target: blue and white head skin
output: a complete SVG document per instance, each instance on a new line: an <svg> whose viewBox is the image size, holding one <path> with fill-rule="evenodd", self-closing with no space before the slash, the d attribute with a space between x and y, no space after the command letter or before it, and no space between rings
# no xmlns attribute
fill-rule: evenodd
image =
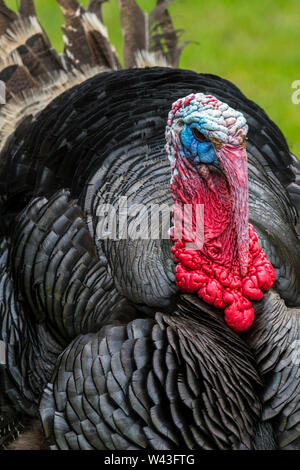
<svg viewBox="0 0 300 470"><path fill-rule="evenodd" d="M184 153L198 163L209 163L214 162L218 164L217 158L214 149L214 144L220 144L241 145L245 140L248 131L248 127L244 115L240 112L235 110L225 103L210 95L205 95L202 93L197 93L178 100L172 105L172 109L169 114L166 130L167 150L171 163L174 150L178 145L177 137L180 133L180 142Z"/></svg>
<svg viewBox="0 0 300 470"><path fill-rule="evenodd" d="M249 233L248 224L248 187L246 146L245 141L248 130L247 122L243 114L213 96L200 93L196 93L180 99L174 103L168 117L166 132L166 150L171 164L172 184L184 175L185 180L183 184L187 187L191 184L191 175L197 174L197 178L206 178L211 181L213 172L221 172L226 180L230 189L230 196L234 218L234 223L237 235L237 245L242 275L246 275L248 263ZM182 171L183 167L187 171Z"/></svg>

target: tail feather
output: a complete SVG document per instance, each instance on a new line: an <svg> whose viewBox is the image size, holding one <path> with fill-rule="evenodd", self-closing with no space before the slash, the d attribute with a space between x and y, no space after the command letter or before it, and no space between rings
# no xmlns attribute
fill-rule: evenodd
<svg viewBox="0 0 300 470"><path fill-rule="evenodd" d="M11 23L5 34L0 37L0 50L6 51L6 57L11 56L14 52L18 52L24 65L32 76L33 78L37 79L51 73L55 70L59 70L63 69L62 63L57 53L52 48L49 40L46 34L41 27L36 16L21 16L20 14L18 19Z"/></svg>
<svg viewBox="0 0 300 470"><path fill-rule="evenodd" d="M39 84L30 73L26 66L25 67L20 56L18 52L14 51L11 55L5 58L0 64L0 80L6 84L6 99L10 99L12 95L16 92L20 93L25 90L39 87Z"/></svg>
<svg viewBox="0 0 300 470"><path fill-rule="evenodd" d="M28 116L35 116L57 97L72 87L77 85L99 73L103 72L103 68L99 67L93 67L85 66L81 71L75 69L69 72L59 71L54 72L47 80L38 82L35 88L32 86L24 87L23 91L12 97L5 106L2 106L0 113L0 151L4 146L8 138L15 130L18 125ZM0 78L1 81L1 73Z"/></svg>
<svg viewBox="0 0 300 470"><path fill-rule="evenodd" d="M36 16L36 12L34 2L33 0L21 0L19 11L20 15L24 17Z"/></svg>
<svg viewBox="0 0 300 470"><path fill-rule="evenodd" d="M108 1L109 0L91 0L89 4L88 11L92 13L96 14L96 15L102 23L103 22L102 9L102 3L104 3Z"/></svg>
<svg viewBox="0 0 300 470"><path fill-rule="evenodd" d="M0 51L0 80L6 83L6 92L7 104L0 106L0 150L21 121L30 115L34 117L38 113L51 101L69 88L105 70L120 70L121 65L114 48L110 43L107 32L102 20L102 4L109 0L90 0L88 8L84 9L76 0L57 0L65 18L65 23L62 27L65 46L64 54L60 55L54 50L36 15L34 0L21 0L19 10L16 14L5 5L4 0L0 0ZM179 32L175 30L167 9L170 1L157 0L157 5L150 15L143 12L135 0L118 0L121 14L121 23L124 42L124 57L125 67L177 66L182 46L178 45Z"/></svg>
<svg viewBox="0 0 300 470"><path fill-rule="evenodd" d="M117 71L121 66L114 50L109 41L107 31L102 22L101 3L97 2L91 2L88 12L75 0L57 0L65 17L66 23L62 28L64 34L63 37L65 44L65 51L66 61L74 68L81 69L84 65L95 66L103 66Z"/></svg>
<svg viewBox="0 0 300 470"><path fill-rule="evenodd" d="M17 14L12 11L5 5L4 0L0 0L0 36L6 32L6 31L9 27L11 23L17 19Z"/></svg>
<svg viewBox="0 0 300 470"><path fill-rule="evenodd" d="M169 5L172 1L157 0L157 7L151 12L149 20L150 28L150 36L151 38L150 49L153 53L162 55L172 67L177 67L179 62L180 56L183 49L189 42L187 41L179 45L179 38L183 30L177 30L174 28L172 20L168 10Z"/></svg>
<svg viewBox="0 0 300 470"><path fill-rule="evenodd" d="M123 55L124 63L126 68L134 67L136 64L136 53L140 51L149 51L149 40L148 15L145 14L138 5L135 0L118 0L121 17L121 23L123 39Z"/></svg>
<svg viewBox="0 0 300 470"><path fill-rule="evenodd" d="M83 15L83 21L82 23L85 30L88 42L91 50L96 63L100 65L106 66L114 70L121 69L121 65L118 58L114 48L110 43L108 37L106 28L103 25L96 14L88 12Z"/></svg>
<svg viewBox="0 0 300 470"><path fill-rule="evenodd" d="M168 9L171 1L157 0L157 5L150 14L144 13L134 0L118 0L121 14L121 22L123 38L123 54L125 67L136 67L149 66L165 64L171 67L177 67L179 62L180 55L187 42L185 42L179 45L179 38L182 30L176 30L173 25Z"/></svg>
<svg viewBox="0 0 300 470"><path fill-rule="evenodd" d="M6 7L3 0L0 0L0 50L3 51L0 60L0 78L6 85L6 98L9 100L12 96L29 89L37 89L40 85L40 80L51 74L55 71L63 69L63 64L57 53L51 47L50 41L41 26L35 14L35 8L32 0L22 0L18 14L14 13Z"/></svg>

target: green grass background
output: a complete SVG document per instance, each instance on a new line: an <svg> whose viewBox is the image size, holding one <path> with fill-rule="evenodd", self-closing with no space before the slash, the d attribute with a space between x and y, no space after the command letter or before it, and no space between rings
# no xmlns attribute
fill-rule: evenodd
<svg viewBox="0 0 300 470"><path fill-rule="evenodd" d="M232 81L250 98L257 102L279 126L284 133L293 152L300 157L300 127L299 123L300 105L292 104L291 97L293 90L291 86L294 80L300 80L300 0L177 0L169 7L176 27L186 30L182 39L196 41L186 47L182 55L180 66L200 72L217 74ZM60 26L63 22L63 17L55 0L36 0L36 5L40 20L55 47L61 51L62 45ZM103 5L104 21L109 30L110 37L118 52L122 51L122 39L119 24L119 12L116 0L111 0ZM139 5L145 10L150 12L155 4L155 0L138 0ZM5 0L8 6L15 10L18 0ZM86 7L90 0L79 0Z"/></svg>

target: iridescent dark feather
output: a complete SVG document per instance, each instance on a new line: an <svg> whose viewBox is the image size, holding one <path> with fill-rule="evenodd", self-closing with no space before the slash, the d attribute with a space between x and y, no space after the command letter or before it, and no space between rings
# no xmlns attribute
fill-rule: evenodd
<svg viewBox="0 0 300 470"><path fill-rule="evenodd" d="M260 413L260 403L258 396L259 379L253 366L253 358L242 341L229 331L225 331L221 320L209 311L198 314L203 306L189 303L189 299L182 299L171 316L158 314L155 319L137 319L125 325L107 327L94 335L81 336L67 349L61 358L52 381L48 386L41 403L42 415L48 437L52 440L54 448L101 449L175 449L179 447L213 449L237 448L242 444L250 448L256 422ZM239 403L242 414L236 405L236 416L232 418L232 403ZM73 412L84 420L79 423L73 420Z"/></svg>

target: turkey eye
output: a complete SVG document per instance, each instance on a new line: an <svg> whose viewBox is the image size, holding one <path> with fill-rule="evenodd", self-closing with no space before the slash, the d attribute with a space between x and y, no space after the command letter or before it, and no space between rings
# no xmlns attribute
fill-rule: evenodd
<svg viewBox="0 0 300 470"><path fill-rule="evenodd" d="M202 142L206 142L207 140L205 136L196 128L192 128L192 130L193 134L197 141Z"/></svg>

